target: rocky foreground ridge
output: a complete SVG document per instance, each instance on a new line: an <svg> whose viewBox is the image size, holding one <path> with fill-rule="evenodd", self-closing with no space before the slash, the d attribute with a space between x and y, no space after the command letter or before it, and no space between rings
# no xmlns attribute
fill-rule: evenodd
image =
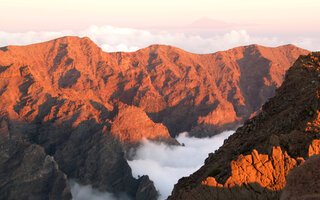
<svg viewBox="0 0 320 200"><path fill-rule="evenodd" d="M47 42L25 46L10 46L0 48L0 121L3 139L3 143L0 147L0 166L13 166L0 168L1 181L4 177L8 182L0 187L0 192L6 200L18 198L10 196L11 188L17 194L23 189L17 186L29 183L28 175L36 173L42 174L34 179L35 183L28 186L33 187L42 182L54 181L57 185L45 185L43 189L38 189L54 195L59 193L60 197L50 195L49 199L70 199L70 191L66 177L74 179L83 184L89 184L98 189L115 193L125 192L135 199L156 199L157 193L151 181L145 175L138 180L133 178L125 156L124 145L138 143L143 137L175 143L171 137L183 131L191 131L192 135L201 136L212 135L226 128L234 127L260 108L263 102L274 93L274 89L282 83L284 73L300 54L307 54L308 51L289 45L276 48L270 48L254 45L232 49L227 51L201 55L188 53L180 49L168 46L154 45L132 53L105 53L88 38L66 37ZM22 170L29 158L40 166L37 172L33 172L28 169ZM7 176L8 172L14 174L12 170L20 170L22 175L18 178ZM41 199L40 194L31 194L33 199ZM8 144L16 144L15 149L9 148Z"/></svg>
<svg viewBox="0 0 320 200"><path fill-rule="evenodd" d="M319 189L320 181L320 154L312 155L308 160L298 167L291 170L286 179L287 183L281 195L280 200L316 200L320 198L320 193Z"/></svg>
<svg viewBox="0 0 320 200"><path fill-rule="evenodd" d="M286 177L290 171L303 163L311 156L315 154L320 154L320 79L320 53L312 53L306 56L300 56L294 64L288 71L286 75L285 80L280 88L276 90L276 96L272 98L263 105L261 113L255 117L246 121L242 127L226 140L221 148L207 158L203 167L189 177L182 178L175 186L170 199L223 199L279 199L280 195L286 184ZM291 175L290 182L282 199L287 199L294 196L298 198L293 189L296 182L301 185L301 181L294 180L294 175ZM316 191L315 186L310 186L310 190ZM306 178L313 176L306 172ZM310 164L301 169L306 169ZM296 170L293 174L297 174Z"/></svg>

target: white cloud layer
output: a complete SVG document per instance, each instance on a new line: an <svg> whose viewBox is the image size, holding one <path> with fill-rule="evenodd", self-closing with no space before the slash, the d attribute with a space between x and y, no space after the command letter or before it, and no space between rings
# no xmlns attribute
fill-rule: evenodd
<svg viewBox="0 0 320 200"><path fill-rule="evenodd" d="M234 131L226 131L210 138L200 138L188 137L187 133L182 133L176 138L182 145L182 143L186 146L169 146L162 143L156 143L145 140L140 147L139 147L133 160L128 162L132 170L133 176L137 178L143 175L149 175L149 178L154 181L155 187L160 193L159 200L165 199L170 195L174 185L178 182L178 180L184 176L187 176L199 169L204 163L205 158L207 157L209 153L213 152L223 144L224 140L234 133ZM128 196L124 195L116 196L107 192L101 192L89 185L82 185L70 179L71 192L74 200L129 200Z"/></svg>
<svg viewBox="0 0 320 200"><path fill-rule="evenodd" d="M82 37L87 36L91 38L96 43L105 51L109 52L122 51L134 51L148 46L152 44L163 44L170 45L181 48L187 51L195 53L213 53L217 51L229 49L238 46L253 44L258 44L268 46L278 46L290 43L309 50L320 50L320 38L304 36L294 38L290 38L282 36L275 37L267 36L254 36L250 34L245 30L234 30L221 34L213 34L209 36L203 36L200 32L192 34L190 33L159 31L153 31L128 28L123 28L111 26L92 26L84 30L74 31L68 30L57 32L31 32L33 31L17 33L0 31L0 46L15 45L23 45L45 41L68 35L78 36Z"/></svg>
<svg viewBox="0 0 320 200"><path fill-rule="evenodd" d="M204 163L205 158L207 157L209 153L213 152L220 147L225 139L235 132L233 131L227 131L210 138L200 138L188 137L186 133L180 134L178 138L176 138L180 143L184 143L186 146L168 146L164 144L155 143L148 141L144 141L141 146L137 151L135 158L131 161L128 161L134 176L137 177L143 175L149 175L149 178L154 181L155 186L159 191L161 195L159 199L166 199L170 195L174 185L178 180L184 176L187 176L199 169Z"/></svg>
<svg viewBox="0 0 320 200"><path fill-rule="evenodd" d="M82 185L73 180L70 180L71 191L73 198L73 200L130 200L130 198L129 198L125 195L124 194L117 197L111 193L105 192L101 192L91 187L93 186L89 185Z"/></svg>

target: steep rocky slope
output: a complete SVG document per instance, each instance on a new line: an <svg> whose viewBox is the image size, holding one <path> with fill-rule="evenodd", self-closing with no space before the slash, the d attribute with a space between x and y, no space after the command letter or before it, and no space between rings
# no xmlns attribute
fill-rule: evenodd
<svg viewBox="0 0 320 200"><path fill-rule="evenodd" d="M43 148L38 145L29 143L18 139L13 139L14 135L9 130L8 124L6 120L2 119L0 121L0 181L0 199L3 200L28 199L43 199L54 200L59 199L64 200L71 199L71 194L66 175L60 171L58 166L53 157L46 154Z"/></svg>
<svg viewBox="0 0 320 200"><path fill-rule="evenodd" d="M82 122L77 126L73 128L66 123L59 125L54 125L50 123L39 123L20 122L6 119L8 130L1 131L0 136L9 139L1 140L0 153L0 158L4 157L1 161L0 174L3 185L0 185L0 191L4 191L8 195L3 198L14 199L26 198L35 199L71 199L69 187L68 179L72 178L83 184L89 184L102 191L108 191L116 194L126 193L134 199L140 200L151 199L156 199L158 195L152 181L149 180L148 176L143 176L138 179L133 178L130 168L126 160L124 150L122 144L109 133L102 131L104 127L92 120L87 120ZM25 196L20 196L19 191L26 191L30 192L24 192Z"/></svg>
<svg viewBox="0 0 320 200"><path fill-rule="evenodd" d="M287 183L281 195L281 200L316 200L320 198L320 192L319 188L320 182L320 155L313 155L304 163L300 166L290 171L286 179Z"/></svg>
<svg viewBox="0 0 320 200"><path fill-rule="evenodd" d="M161 123L167 127L169 131L166 135L162 130L160 136L169 137L169 133L174 136L180 132L193 130L194 136L201 133L212 134L224 128L233 127L259 109L268 98L274 95L274 91L282 82L285 71L289 68L299 55L309 53L292 45L283 46L276 48L268 48L256 45L235 48L227 51L201 55L188 53L180 49L168 46L154 45L132 53L105 53L88 38L65 37L44 43L20 47L14 46L5 47L0 50L0 78L1 111L7 113L10 119L50 122L58 124L62 121L69 121L74 127L85 120L92 119L105 126L106 130L110 130L113 119L117 114L119 102L141 108L154 122Z"/></svg>
<svg viewBox="0 0 320 200"><path fill-rule="evenodd" d="M320 153L320 94L319 96L320 88L320 53L315 53L305 56L301 56L287 72L284 83L276 92L276 96L270 99L267 103L263 105L261 113L255 117L246 121L242 127L237 130L235 134L229 137L221 148L207 158L203 167L189 177L182 178L175 186L170 199L278 199L281 192L285 186L286 182L286 176L292 168L298 166L311 156Z"/></svg>
<svg viewBox="0 0 320 200"><path fill-rule="evenodd" d="M21 141L44 149L45 153L40 155L53 156L53 163L58 164L58 171L85 184L92 184L95 188L116 193L126 192L135 199L155 199L157 192L146 175L138 180L133 178L125 158L124 145L137 143L143 138L155 139L175 143L169 135L174 136L183 131L189 131L198 136L212 135L223 129L235 126L255 112L267 98L273 95L275 88L281 84L285 72L297 57L308 52L291 45L274 48L268 48L256 45L241 47L218 53L202 55L192 54L171 46L154 45L132 53L105 53L88 38L65 37L47 42L25 46L10 46L0 48L0 117L6 119L13 142Z"/></svg>

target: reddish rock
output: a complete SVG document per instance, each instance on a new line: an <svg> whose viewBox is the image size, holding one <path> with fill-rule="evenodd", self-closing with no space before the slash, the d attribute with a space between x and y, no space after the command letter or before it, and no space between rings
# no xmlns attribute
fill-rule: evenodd
<svg viewBox="0 0 320 200"><path fill-rule="evenodd" d="M132 142L136 143L140 141L145 138L151 139L164 138L170 138L169 132L165 126L160 123L154 123L146 114L142 109L134 106L120 105L119 111L117 115L114 119L111 128L111 133L115 135L115 137L119 137L120 140L126 142Z"/></svg>
<svg viewBox="0 0 320 200"><path fill-rule="evenodd" d="M313 140L310 146L309 147L309 157L311 157L311 156L316 154L320 154L320 140Z"/></svg>
<svg viewBox="0 0 320 200"><path fill-rule="evenodd" d="M74 127L85 120L92 119L110 128L109 123L113 118L115 102L119 102L138 107L144 110L152 121L165 125L172 136L184 131L193 130L192 134L197 136L205 126L207 135L212 135L224 129L234 127L260 108L263 102L274 94L274 89L281 85L285 72L299 55L309 52L291 45L274 48L269 48L256 45L235 48L227 51L201 55L189 53L180 49L169 46L155 45L130 53L105 53L88 38L64 37L52 41L25 46L8 46L6 51L0 51L0 111L7 114L10 119L22 121L51 121L58 124L71 119ZM151 138L158 137L154 134Z"/></svg>
<svg viewBox="0 0 320 200"><path fill-rule="evenodd" d="M243 184L256 183L271 190L280 190L284 188L285 184L285 178L291 169L296 166L296 160L292 158L285 152L283 153L280 147L274 147L272 152L272 156L260 154L255 150L252 151L251 155L244 156L240 155L236 161L232 161L231 164L232 176L228 178L225 184L226 187L232 187L236 185L240 186Z"/></svg>
<svg viewBox="0 0 320 200"><path fill-rule="evenodd" d="M202 181L201 184L204 185L210 186L213 187L223 187L223 185L218 183L215 179L214 177L207 177L206 180Z"/></svg>
<svg viewBox="0 0 320 200"><path fill-rule="evenodd" d="M294 159L289 156L286 151L283 153L280 147L274 147L271 156L260 154L255 150L252 151L251 155L245 155L247 156L240 155L236 161L231 161L231 172L232 176L229 177L223 187L228 188L245 185L256 183L265 188L272 190L278 191L283 189L286 183L285 177L286 177L290 170L296 166L298 162ZM200 184L204 185L213 186L217 186L222 187L213 177L209 177ZM301 160L298 161L301 163Z"/></svg>

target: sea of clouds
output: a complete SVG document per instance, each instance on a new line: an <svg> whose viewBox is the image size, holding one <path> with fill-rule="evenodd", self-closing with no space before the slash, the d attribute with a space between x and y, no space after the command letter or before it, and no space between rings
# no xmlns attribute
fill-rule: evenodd
<svg viewBox="0 0 320 200"><path fill-rule="evenodd" d="M90 38L106 52L111 52L124 51L128 52L135 51L153 44L163 44L175 46L193 53L213 53L217 51L225 50L239 46L252 44L256 44L274 47L287 44L293 44L309 50L320 50L320 37L311 37L301 36L292 38L279 36L256 36L249 33L245 30L233 30L222 33L217 33L210 35L204 35L199 32L197 33L161 31L154 31L139 29L128 28L109 26L97 26L93 25L86 29L76 31L68 30L52 32L54 31L41 31L35 32L31 31L25 32L10 32L0 31L0 46L15 45L24 45L46 41L64 36L78 36L82 37L86 36Z"/></svg>
<svg viewBox="0 0 320 200"><path fill-rule="evenodd" d="M188 176L200 168L204 163L205 158L207 158L208 154L215 151L223 144L224 140L234 133L234 131L226 131L210 138L201 138L189 137L187 133L181 133L176 139L185 146L170 146L163 143L157 143L146 140L143 141L142 144L137 151L135 156L132 160L128 162L132 170L133 176L137 178L143 175L148 175L150 179L154 182L156 188L160 194L159 200L165 199L170 195L174 185L178 182L179 179L185 176ZM129 198L124 196L116 197L109 193L103 193L96 190L89 186L84 186L72 181L71 184L72 192L74 200L83 200L87 199L98 200L125 200Z"/></svg>

